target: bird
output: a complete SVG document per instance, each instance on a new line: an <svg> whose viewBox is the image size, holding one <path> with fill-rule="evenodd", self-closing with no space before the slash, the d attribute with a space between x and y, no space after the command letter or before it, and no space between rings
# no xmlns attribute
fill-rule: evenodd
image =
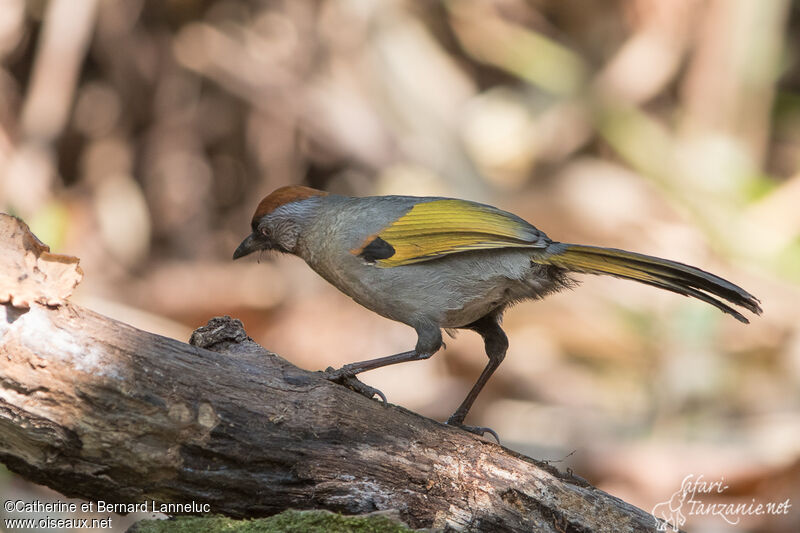
<svg viewBox="0 0 800 533"><path fill-rule="evenodd" d="M465 425L465 418L482 389L504 359L509 343L501 325L503 314L511 305L526 300L536 300L578 284L573 274L599 274L630 280L701 300L745 323L750 322L734 305L761 315L760 301L740 287L720 277L687 264L619 249L557 242L519 216L482 203L446 197L385 196L349 197L298 185L278 187L259 202L251 221L251 232L234 251L234 260L258 251L275 251L300 257L315 272L360 305L384 317L411 326L418 336L414 350L326 369L324 378L345 385L371 398L378 395L386 404L385 395L355 378L360 373L393 364L428 359L443 347L442 331L471 330L482 336L488 362L462 403L445 423L481 436L489 433L500 440L490 428Z"/></svg>

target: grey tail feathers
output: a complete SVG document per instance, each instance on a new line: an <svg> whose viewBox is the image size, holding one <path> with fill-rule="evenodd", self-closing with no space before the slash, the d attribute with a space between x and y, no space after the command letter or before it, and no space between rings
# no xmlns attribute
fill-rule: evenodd
<svg viewBox="0 0 800 533"><path fill-rule="evenodd" d="M594 274L603 274L636 281L704 301L731 315L744 324L750 321L736 310L714 296L721 298L735 305L743 307L756 314L761 314L760 301L742 288L706 271L681 263L669 260L617 249L560 243L553 243L547 247L547 254L533 258L535 262L557 266L570 271Z"/></svg>

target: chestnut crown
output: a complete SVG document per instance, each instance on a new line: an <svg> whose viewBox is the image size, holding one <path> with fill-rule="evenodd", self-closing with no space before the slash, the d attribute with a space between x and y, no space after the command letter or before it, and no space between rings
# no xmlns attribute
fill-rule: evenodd
<svg viewBox="0 0 800 533"><path fill-rule="evenodd" d="M278 188L262 199L258 205L251 221L251 225L254 230L262 216L272 213L277 208L287 204L317 196L327 196L327 192L304 186L291 185Z"/></svg>

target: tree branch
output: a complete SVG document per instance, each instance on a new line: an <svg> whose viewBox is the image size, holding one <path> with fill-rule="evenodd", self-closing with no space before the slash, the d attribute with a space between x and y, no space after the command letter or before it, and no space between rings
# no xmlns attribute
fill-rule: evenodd
<svg viewBox="0 0 800 533"><path fill-rule="evenodd" d="M56 308L31 301L26 309L3 303L0 313L0 460L19 475L73 497L127 503L150 499L160 502L209 504L212 512L235 517L263 517L288 509L324 509L352 514L395 509L409 526L478 531L653 531L656 519L645 512L588 485L585 481L476 437L397 407L371 400L296 367L250 340L238 320L218 317L192 335L192 345L142 331L66 302ZM1 254L32 253L0 233Z"/></svg>

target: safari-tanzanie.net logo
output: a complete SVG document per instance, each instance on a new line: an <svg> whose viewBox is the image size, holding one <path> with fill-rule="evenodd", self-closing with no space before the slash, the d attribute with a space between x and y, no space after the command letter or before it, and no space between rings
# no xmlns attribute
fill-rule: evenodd
<svg viewBox="0 0 800 533"><path fill-rule="evenodd" d="M746 501L739 500L726 502L721 497L729 487L725 481L724 477L714 481L705 480L703 475L688 474L683 480L679 489L666 501L661 502L655 505L652 511L656 521L656 530L661 531L671 530L677 533L687 520L687 516L710 516L717 517L731 525L737 525L745 516L778 515L787 515L792 506L789 498L783 501L773 501L763 502L752 498Z"/></svg>

